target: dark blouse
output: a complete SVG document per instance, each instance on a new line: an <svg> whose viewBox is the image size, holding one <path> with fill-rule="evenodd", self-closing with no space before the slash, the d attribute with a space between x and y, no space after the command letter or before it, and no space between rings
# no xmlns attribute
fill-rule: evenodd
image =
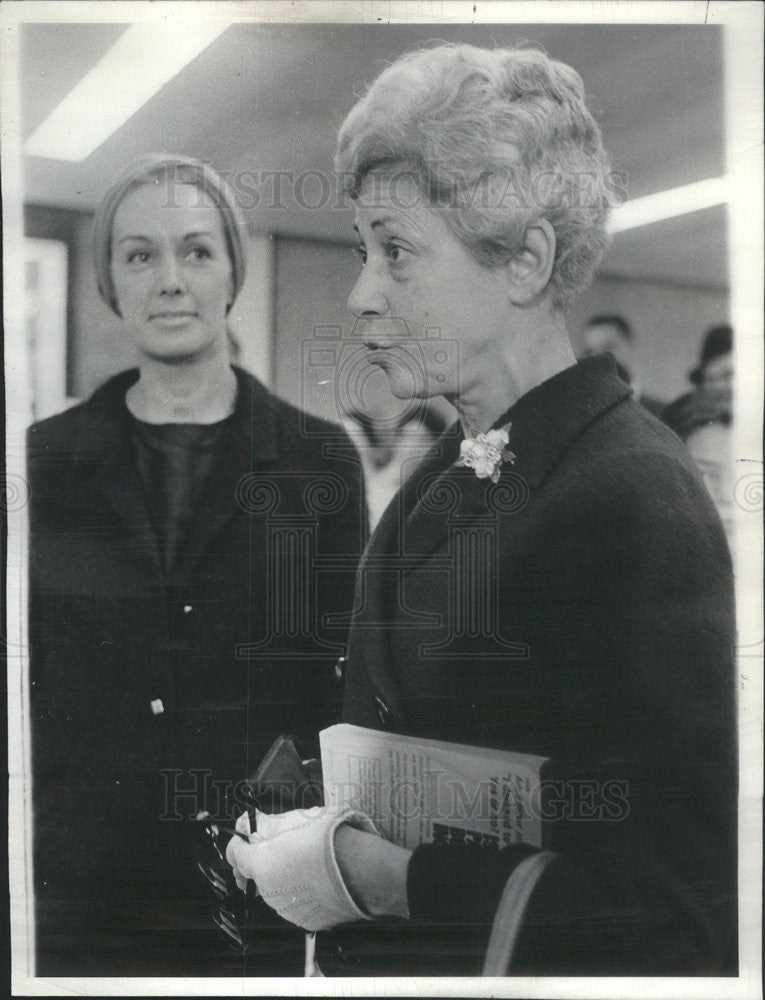
<svg viewBox="0 0 765 1000"><path fill-rule="evenodd" d="M160 551L166 576L171 578L185 542L190 523L202 492L212 469L219 443L232 417L210 424L181 423L153 424L140 420L130 414L130 433L136 452L138 470L144 487L150 517Z"/></svg>

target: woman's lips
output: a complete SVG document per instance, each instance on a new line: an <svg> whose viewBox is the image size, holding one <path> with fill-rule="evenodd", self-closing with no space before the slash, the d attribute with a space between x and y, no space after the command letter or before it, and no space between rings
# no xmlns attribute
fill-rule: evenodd
<svg viewBox="0 0 765 1000"><path fill-rule="evenodd" d="M191 319L196 318L197 314L191 311L176 311L172 312L169 311L165 312L159 312L151 315L149 320L158 322L161 325L174 327L184 325Z"/></svg>
<svg viewBox="0 0 765 1000"><path fill-rule="evenodd" d="M383 361L392 349L394 345L367 344L367 360L372 363L375 363Z"/></svg>

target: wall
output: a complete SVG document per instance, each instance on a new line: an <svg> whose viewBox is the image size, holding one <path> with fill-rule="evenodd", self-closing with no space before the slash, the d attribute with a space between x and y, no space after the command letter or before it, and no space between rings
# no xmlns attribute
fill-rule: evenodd
<svg viewBox="0 0 765 1000"><path fill-rule="evenodd" d="M347 309L346 300L358 272L359 262L353 257L350 245L280 237L276 241L276 257L274 299L275 305L275 346L274 387L278 394L309 411L333 420L340 419L339 404L334 394L335 372L343 342L349 344L354 320Z"/></svg>

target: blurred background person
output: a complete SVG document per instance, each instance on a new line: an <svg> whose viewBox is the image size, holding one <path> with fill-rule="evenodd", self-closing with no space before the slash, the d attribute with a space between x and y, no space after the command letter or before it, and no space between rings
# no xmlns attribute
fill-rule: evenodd
<svg viewBox="0 0 765 1000"><path fill-rule="evenodd" d="M689 375L690 381L699 388L728 400L732 397L733 385L733 334L732 327L728 325L719 325L709 329L705 335L702 346L699 364Z"/></svg>
<svg viewBox="0 0 765 1000"><path fill-rule="evenodd" d="M732 544L734 527L733 490L732 425L730 404L712 393L703 398L700 394L688 415L688 423L684 438L687 447L698 467L720 515L730 544Z"/></svg>
<svg viewBox="0 0 765 1000"><path fill-rule="evenodd" d="M209 921L207 889L195 866L198 829L190 822L200 811L224 818L234 811L237 783L248 777L275 736L286 728L307 740L334 718L332 666L345 629L321 630L321 614L351 609L354 564L363 532L360 472L352 445L340 427L299 412L231 362L227 316L245 278L246 234L233 193L209 165L184 157L148 154L129 166L106 193L95 216L93 249L99 292L138 349L139 367L114 376L84 403L30 427L27 446L31 486L30 611L38 975L189 975L201 969L211 975L227 947ZM300 962L300 942L272 927L259 936L267 972L291 971L288 950L293 944ZM316 560L323 554L340 563L318 600ZM307 499L312 489L325 490L313 509ZM324 457L324 445L330 440L340 457ZM272 531L270 515L281 519L278 537Z"/></svg>
<svg viewBox="0 0 765 1000"><path fill-rule="evenodd" d="M730 545L732 545L734 526L732 424L732 402L730 396L730 386L724 372L725 354L713 358L713 372L710 381L702 381L699 389L682 397L672 405L664 419L685 443L699 470L706 486L718 510Z"/></svg>
<svg viewBox="0 0 765 1000"><path fill-rule="evenodd" d="M581 358L610 353L614 358L619 376L631 387L634 396L646 409L655 414L660 413L664 405L661 401L643 393L641 382L637 373L634 355L634 333L630 324L619 314L604 314L592 317L588 322L583 332Z"/></svg>
<svg viewBox="0 0 765 1000"><path fill-rule="evenodd" d="M373 530L391 500L401 488L406 479L447 427L448 420L442 408L428 404L402 416L381 414L371 410L366 411L354 410L347 418L348 429L360 455L364 472L365 492L371 529Z"/></svg>
<svg viewBox="0 0 765 1000"><path fill-rule="evenodd" d="M662 420L683 438L687 410L693 409L692 402L700 392L718 398L724 406L731 407L733 391L733 333L731 325L717 325L709 329L704 336L700 352L699 363L688 375L688 379L694 387L667 405L660 414Z"/></svg>

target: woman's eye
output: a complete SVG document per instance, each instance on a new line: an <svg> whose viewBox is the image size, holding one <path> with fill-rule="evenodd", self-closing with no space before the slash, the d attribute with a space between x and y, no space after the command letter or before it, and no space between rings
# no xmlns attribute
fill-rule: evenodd
<svg viewBox="0 0 765 1000"><path fill-rule="evenodd" d="M399 243L392 240L388 240L383 244L383 249L386 259L392 264L403 264L406 260L407 254L411 252L406 246L403 246Z"/></svg>
<svg viewBox="0 0 765 1000"><path fill-rule="evenodd" d="M186 256L193 260L198 261L210 259L212 255L210 249L205 246L195 246L190 249Z"/></svg>
<svg viewBox="0 0 765 1000"><path fill-rule="evenodd" d="M148 251L142 250L133 250L127 254L126 260L128 264L143 264L149 261L149 255Z"/></svg>
<svg viewBox="0 0 765 1000"><path fill-rule="evenodd" d="M392 264L397 264L402 262L402 257L407 253L406 248L393 241L387 241L378 248L374 247L375 254L383 256L385 260ZM366 246L360 245L352 250L354 257L360 261L362 266L366 265L368 258Z"/></svg>

